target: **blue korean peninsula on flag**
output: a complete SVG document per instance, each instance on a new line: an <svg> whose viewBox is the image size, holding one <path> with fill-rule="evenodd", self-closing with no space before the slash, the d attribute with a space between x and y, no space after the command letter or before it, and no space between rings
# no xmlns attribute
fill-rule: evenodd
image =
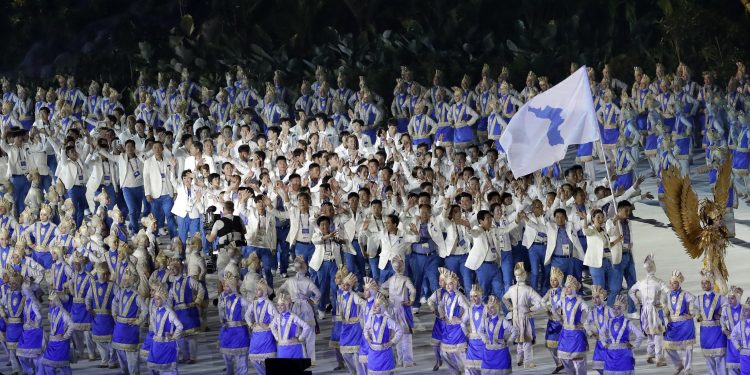
<svg viewBox="0 0 750 375"><path fill-rule="evenodd" d="M500 138L500 142L507 155L509 166L515 177L520 177L549 166L564 158L569 145L582 144L599 140L598 124L586 69L584 65L563 81L546 91L534 97L522 106L511 120Z"/></svg>

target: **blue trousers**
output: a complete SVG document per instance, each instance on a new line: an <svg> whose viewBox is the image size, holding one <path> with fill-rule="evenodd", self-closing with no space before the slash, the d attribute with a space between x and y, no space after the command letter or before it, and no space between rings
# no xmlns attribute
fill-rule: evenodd
<svg viewBox="0 0 750 375"><path fill-rule="evenodd" d="M473 282L473 273L475 272L465 267L466 260L468 255L464 254L465 255L451 255L447 256L444 260L445 267L457 275L460 275L463 289L464 289L464 294L468 294L471 289Z"/></svg>
<svg viewBox="0 0 750 375"><path fill-rule="evenodd" d="M111 185L100 185L97 189L95 193L95 197L102 193L100 192L103 190L107 192L110 201L108 205L107 206L107 211L111 210L114 206L117 198L115 193L114 186L110 184ZM98 208L99 204L98 202L95 202L95 210Z"/></svg>
<svg viewBox="0 0 750 375"><path fill-rule="evenodd" d="M47 192L49 189L51 185L52 181L52 176L48 175L40 175L40 187L42 191Z"/></svg>
<svg viewBox="0 0 750 375"><path fill-rule="evenodd" d="M500 299L510 288L513 282L513 274L514 260L513 256L512 251L501 251L501 257L500 268L503 286L503 293L500 295L495 295Z"/></svg>
<svg viewBox="0 0 750 375"><path fill-rule="evenodd" d="M559 257L553 256L551 260L551 266L559 268L563 272L564 278L562 283L564 283L568 275L573 275L579 282L581 281L583 264L582 261L574 257Z"/></svg>
<svg viewBox="0 0 750 375"><path fill-rule="evenodd" d="M187 239L192 237L196 233L200 232L201 226L200 224L201 220L200 218L189 218L189 214L184 217L175 216L176 220L178 229L178 235L182 242L185 247L187 243Z"/></svg>
<svg viewBox="0 0 750 375"><path fill-rule="evenodd" d="M295 242L292 248L293 253L297 256L302 256L306 263L308 264L315 250L315 246L311 243L307 243ZM315 276L317 272L309 268L308 269L308 273L312 280L315 280L316 276Z"/></svg>
<svg viewBox="0 0 750 375"><path fill-rule="evenodd" d="M177 234L174 216L171 212L174 203L171 195L164 195L152 199L151 204L158 228L164 227L165 219L170 238L174 238Z"/></svg>
<svg viewBox="0 0 750 375"><path fill-rule="evenodd" d="M337 287L335 284L335 275L338 270L338 268L335 261L323 261L317 273L316 283L321 293L321 296L318 305L318 309L321 311L325 311L326 306L331 303L331 297L335 296L335 292Z"/></svg>
<svg viewBox="0 0 750 375"><path fill-rule="evenodd" d="M235 374L239 375L248 374L248 357L246 354L234 355L223 354L223 357L226 369L225 372L226 375L231 375Z"/></svg>
<svg viewBox="0 0 750 375"><path fill-rule="evenodd" d="M290 246L286 239L289 233L290 228L289 224L281 226L276 226L277 244L276 250L277 254L280 273L285 274L287 273L289 265L289 254Z"/></svg>
<svg viewBox="0 0 750 375"><path fill-rule="evenodd" d="M61 375L65 375L72 374L72 370L70 366L60 368L58 367L53 367L45 365L43 365L44 375L55 375L59 373Z"/></svg>
<svg viewBox="0 0 750 375"><path fill-rule="evenodd" d="M49 169L50 175L50 176L55 177L56 177L56 171L58 164L55 155L47 155L47 165Z"/></svg>
<svg viewBox="0 0 750 375"><path fill-rule="evenodd" d="M273 288L273 276L272 272L273 268L273 257L271 249L250 246L251 252L255 252L261 261L263 270L263 274L266 281L269 287Z"/></svg>
<svg viewBox="0 0 750 375"><path fill-rule="evenodd" d="M11 175L11 182L14 188L13 193L13 197L15 202L16 218L25 209L25 205L24 201L30 188L30 183L25 175Z"/></svg>
<svg viewBox="0 0 750 375"><path fill-rule="evenodd" d="M129 210L126 203L124 198L124 194L122 188L120 188L116 193L115 203L120 211L122 212L123 216L123 217L127 217L128 213L129 215Z"/></svg>
<svg viewBox="0 0 750 375"><path fill-rule="evenodd" d="M637 282L635 264L633 260L631 252L623 252L621 261L616 267L620 270L619 275L625 279L628 290ZM636 311L634 302L628 297L628 313L632 313ZM622 280L619 281L620 289L622 284Z"/></svg>
<svg viewBox="0 0 750 375"><path fill-rule="evenodd" d="M427 293L424 295L428 296L434 291L439 288L438 279L439 258L435 252L431 255L423 255L413 252L408 258L413 273L412 278L416 291L416 295L414 299L413 307L421 307L420 301L423 291L423 284L427 284Z"/></svg>
<svg viewBox="0 0 750 375"><path fill-rule="evenodd" d="M392 267L392 265L390 261L389 260L384 268L385 269L380 270L380 278L378 282L381 284L387 281L390 277L394 275L395 273Z"/></svg>
<svg viewBox="0 0 750 375"><path fill-rule="evenodd" d="M486 303L490 294L494 294L497 298L502 298L503 292L502 283L500 279L500 270L495 262L485 262L476 270L478 283L484 291L483 300Z"/></svg>
<svg viewBox="0 0 750 375"><path fill-rule="evenodd" d="M76 227L80 227L84 217L84 210L86 210L88 205L85 195L85 187L77 185L71 188L67 193L68 197L72 200L75 208L75 217Z"/></svg>
<svg viewBox="0 0 750 375"><path fill-rule="evenodd" d="M368 258L368 260L370 271L370 277L377 282L380 282L380 278L381 272L378 266L379 262L379 256L375 256L377 257Z"/></svg>
<svg viewBox="0 0 750 375"><path fill-rule="evenodd" d="M540 243L533 243L529 249L530 269L530 286L541 295L542 290L544 289L545 281L550 277L544 265L544 261L546 250L546 246Z"/></svg>
<svg viewBox="0 0 750 375"><path fill-rule="evenodd" d="M145 195L143 185L138 187L130 188L123 188L122 191L124 199L128 208L131 233L137 233L140 226L140 221L142 212L142 208L145 201Z"/></svg>
<svg viewBox="0 0 750 375"><path fill-rule="evenodd" d="M357 289L361 288L363 284L363 280L365 272L365 259L358 240L352 240L352 246L357 254L349 254L348 252L344 252L344 260L348 270L353 273L357 276L358 284Z"/></svg>

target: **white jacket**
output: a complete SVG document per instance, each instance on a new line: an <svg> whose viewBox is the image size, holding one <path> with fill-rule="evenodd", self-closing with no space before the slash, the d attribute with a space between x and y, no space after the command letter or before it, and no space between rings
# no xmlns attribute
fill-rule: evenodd
<svg viewBox="0 0 750 375"><path fill-rule="evenodd" d="M166 163L167 165L165 169L166 173L165 180L167 183L172 184L175 177L175 173L174 168L168 165L169 156L165 150L163 155L163 159L161 162L157 161L156 156L152 156L145 161L143 168L144 190L146 195L150 196L154 199L159 198L162 194L161 163Z"/></svg>

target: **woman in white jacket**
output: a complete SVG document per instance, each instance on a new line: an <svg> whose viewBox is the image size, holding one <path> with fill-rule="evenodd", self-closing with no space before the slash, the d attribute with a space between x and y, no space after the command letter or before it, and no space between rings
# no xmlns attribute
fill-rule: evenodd
<svg viewBox="0 0 750 375"><path fill-rule="evenodd" d="M602 210L598 209L594 209L590 214L592 223L589 226L587 215L582 212L577 212L582 222L583 230L587 240L588 248L584 257L584 265L588 266L592 277L593 285L601 286L607 290L612 290L612 285L620 283L621 285L623 276L616 265L620 263L622 256L621 247L614 246L623 240L622 236L615 239L611 239L605 228L606 219ZM609 298L610 307L614 302L614 298Z"/></svg>

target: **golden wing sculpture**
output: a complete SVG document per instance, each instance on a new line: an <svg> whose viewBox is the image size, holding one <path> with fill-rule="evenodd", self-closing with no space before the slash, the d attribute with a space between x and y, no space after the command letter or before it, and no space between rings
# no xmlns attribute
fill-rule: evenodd
<svg viewBox="0 0 750 375"><path fill-rule="evenodd" d="M683 245L689 256L694 259L699 257L703 254L703 250L699 245L699 241L702 230L699 213L699 201L695 192L692 188L690 177L681 175L678 169L661 170L662 182L664 189L664 208L673 228Z"/></svg>
<svg viewBox="0 0 750 375"><path fill-rule="evenodd" d="M732 155L730 154L725 159L718 172L716 183L713 190L714 197L714 201L717 205L718 209L723 216L729 196L729 192L732 182L731 178L732 170Z"/></svg>

